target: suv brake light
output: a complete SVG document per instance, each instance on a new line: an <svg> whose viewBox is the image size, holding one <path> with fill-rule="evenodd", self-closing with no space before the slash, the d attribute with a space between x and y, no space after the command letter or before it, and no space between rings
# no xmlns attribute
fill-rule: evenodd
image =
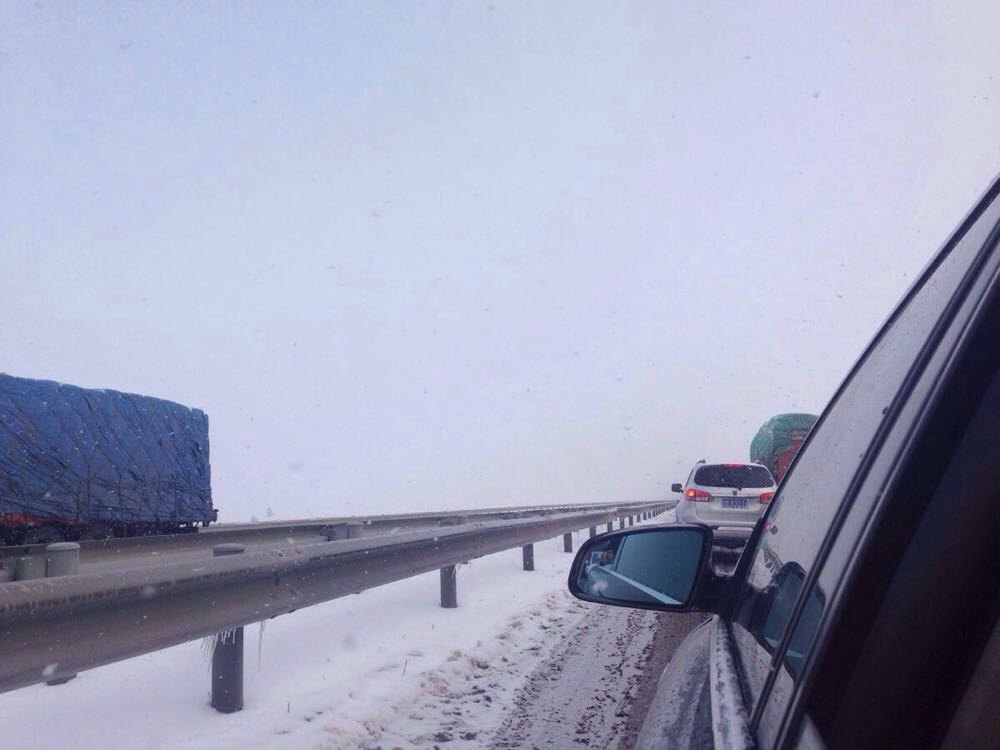
<svg viewBox="0 0 1000 750"><path fill-rule="evenodd" d="M711 496L709 492L703 490L692 488L688 488L684 494L685 499L697 502L707 502L710 500Z"/></svg>
<svg viewBox="0 0 1000 750"><path fill-rule="evenodd" d="M765 504L771 500L773 496L773 491L768 491L760 494L759 499L760 503Z"/></svg>

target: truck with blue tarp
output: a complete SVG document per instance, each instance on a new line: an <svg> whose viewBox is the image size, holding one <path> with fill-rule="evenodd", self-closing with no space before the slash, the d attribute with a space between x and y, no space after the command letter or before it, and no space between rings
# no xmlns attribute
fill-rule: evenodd
<svg viewBox="0 0 1000 750"><path fill-rule="evenodd" d="M31 544L193 531L218 519L211 492L207 415L203 411L166 400L110 390L82 388L52 381L16 377L0 373L0 537L6 544Z"/></svg>

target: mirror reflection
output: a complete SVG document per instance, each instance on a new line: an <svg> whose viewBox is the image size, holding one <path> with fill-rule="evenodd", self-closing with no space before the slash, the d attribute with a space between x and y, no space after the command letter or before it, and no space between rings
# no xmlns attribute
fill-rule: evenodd
<svg viewBox="0 0 1000 750"><path fill-rule="evenodd" d="M585 551L585 556L579 570L577 584L580 591L591 596L621 603L682 606L688 602L699 571L703 547L703 535L696 529L666 528L637 531L595 539Z"/></svg>

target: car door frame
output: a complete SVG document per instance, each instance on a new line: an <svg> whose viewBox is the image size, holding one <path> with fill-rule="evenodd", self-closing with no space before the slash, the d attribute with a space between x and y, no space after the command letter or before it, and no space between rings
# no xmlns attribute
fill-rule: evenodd
<svg viewBox="0 0 1000 750"><path fill-rule="evenodd" d="M996 223L987 239L977 250L958 287L950 296L930 334L911 365L870 444L855 468L853 477L844 494L804 584L779 644L773 655L774 664L781 662L810 595L835 543L853 541L839 538L848 514L856 510L854 500L864 487L874 484L886 487L893 478L892 471L879 477L871 474L876 460L891 448L896 455L891 467L897 471L906 453L907 441L890 441L890 436L898 430L912 439L916 424L903 425L896 422L904 407L916 397L915 389L920 379L931 377L931 381L939 381L947 372L929 373L927 368L947 332L968 325L969 319L958 316L972 286L989 260L996 261ZM994 201L1000 191L1000 180L995 180L945 244L911 287L865 350L831 400L832 405L863 366L885 333L896 324L920 289L933 275L942 261ZM776 746L782 746L797 735L803 696L812 683L810 671L830 632L845 585L857 571L847 568L841 577L841 585L835 594L827 593L830 597L829 608L824 614L793 695L776 734ZM771 699L777 670L771 670L761 690L750 720L753 736L758 736L763 714ZM785 475L790 477L827 417L829 405ZM744 555L735 572L735 580L746 581L753 555ZM770 507L749 542L748 549L755 549L770 514ZM922 408L926 408L933 393L923 394ZM734 612L738 602L734 599L729 616ZM863 540L863 534L852 542L859 545ZM734 585L734 595L740 590Z"/></svg>
<svg viewBox="0 0 1000 750"><path fill-rule="evenodd" d="M778 745L789 744L796 737L808 695L817 682L818 674L814 667L821 662L839 624L842 606L857 590L857 583L873 578L873 546L885 544L887 532L882 523L893 503L899 503L898 493L919 473L923 479L924 466L915 455L932 420L948 405L959 398L968 399L969 374L964 369L991 330L996 330L1000 315L1000 219L996 220L942 317L935 336L922 351L923 361L915 364L916 377L910 385L906 399L899 404L892 422L858 492L874 500L869 505L853 504L822 559L818 559L813 572L814 582L823 575L825 565L835 553L844 563L838 574L840 584L831 594L830 614L822 620L801 682L790 702L778 735ZM892 533L900 538L901 553L916 536L917 519L911 519L912 528L903 529L895 514ZM961 449L961 434L950 443L937 446L944 462L940 470L943 474L949 460ZM880 574L894 574L899 558L883 564ZM939 490L936 485L923 487L928 503ZM996 376L996 364L990 372L976 374L986 378L987 386ZM915 495L906 494L907 503L916 501ZM942 593L941 606L947 605L948 596ZM977 400L972 408L973 414L980 405Z"/></svg>

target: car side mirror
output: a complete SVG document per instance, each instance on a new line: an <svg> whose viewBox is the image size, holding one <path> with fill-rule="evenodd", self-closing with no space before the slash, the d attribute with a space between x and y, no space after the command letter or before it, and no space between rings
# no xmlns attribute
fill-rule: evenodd
<svg viewBox="0 0 1000 750"><path fill-rule="evenodd" d="M671 486L671 491L675 493L681 493L683 489L681 484L679 483L673 483Z"/></svg>
<svg viewBox="0 0 1000 750"><path fill-rule="evenodd" d="M570 570L569 589L574 596L585 601L628 607L666 611L687 611L693 609L716 611L720 591L718 581L709 567L713 534L708 527L695 525L676 525L665 527L640 528L608 533L587 540L581 547Z"/></svg>

